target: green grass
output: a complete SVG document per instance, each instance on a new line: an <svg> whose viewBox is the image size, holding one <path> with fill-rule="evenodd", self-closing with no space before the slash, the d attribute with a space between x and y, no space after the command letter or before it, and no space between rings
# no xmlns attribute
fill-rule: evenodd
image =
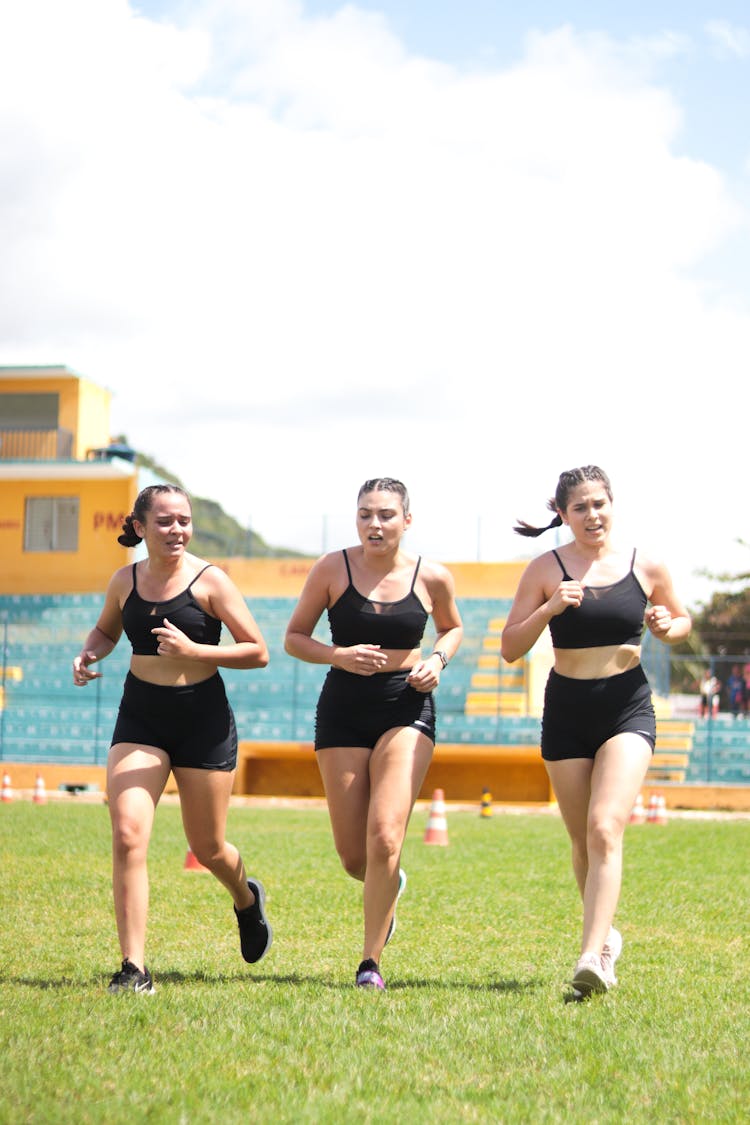
<svg viewBox="0 0 750 1125"><path fill-rule="evenodd" d="M266 886L275 945L256 968L241 962L229 897L209 875L182 871L186 848L176 806L160 807L151 850L151 909L147 958L158 990L154 996L108 996L105 985L119 962L111 905L108 812L103 806L70 803L39 806L17 801L0 809L0 1122L158 1123L311 1122L736 1122L748 1120L750 821L680 821L627 829L625 880L618 918L625 940L617 990L582 1004L564 1003L565 983L576 959L580 916L564 831L557 816L480 816L448 809L449 847L423 845L426 811L415 812L403 856L410 882L400 904L398 932L382 960L387 993L356 992L352 983L361 948L361 893L337 865L325 810L231 809L229 835Z"/></svg>

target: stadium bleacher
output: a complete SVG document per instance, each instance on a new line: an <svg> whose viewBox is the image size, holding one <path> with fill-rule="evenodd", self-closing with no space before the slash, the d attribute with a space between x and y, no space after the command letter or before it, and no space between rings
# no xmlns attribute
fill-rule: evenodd
<svg viewBox="0 0 750 1125"><path fill-rule="evenodd" d="M128 645L122 641L101 666L102 677L84 689L72 686L71 661L97 617L103 601L101 594L0 596L0 761L104 765L129 657ZM511 602L503 599L469 598L458 601L465 628L464 642L444 676L438 694L438 731L440 742L481 746L538 746L540 720L527 712L525 662L505 666L499 651L499 635ZM282 596L250 599L251 609L266 638L271 656L268 668L249 672L222 669L242 740L310 742L313 734L315 703L327 667L298 662L283 651L283 636L296 600ZM661 723L663 780L750 784L750 721L721 716L710 720L694 719L688 739L684 730ZM655 690L663 689L665 678L663 647L644 645L644 663ZM327 638L326 622L322 620L316 635ZM425 651L429 651L434 635L425 637ZM666 760L670 750L677 755L673 763Z"/></svg>

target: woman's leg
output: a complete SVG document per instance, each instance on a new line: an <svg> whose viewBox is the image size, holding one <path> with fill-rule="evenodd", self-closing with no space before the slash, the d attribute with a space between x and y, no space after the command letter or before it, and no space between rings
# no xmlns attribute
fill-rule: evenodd
<svg viewBox="0 0 750 1125"><path fill-rule="evenodd" d="M227 889L232 896L239 932L242 956L248 963L256 963L268 952L272 943L272 930L265 913L265 895L263 886L256 878L248 882L242 859L236 847L226 840L226 822L235 771L206 770L188 767L173 768L179 792L183 824L188 842L195 856Z"/></svg>
<svg viewBox="0 0 750 1125"><path fill-rule="evenodd" d="M561 814L571 840L573 868L584 906L584 915L581 952L601 952L614 917L621 886L623 836L635 799L642 785L651 756L650 745L637 734L623 734L610 739L597 752L595 759L574 759L545 762Z"/></svg>
<svg viewBox="0 0 750 1125"><path fill-rule="evenodd" d="M365 927L363 957L378 962L386 941L398 893L400 857L410 816L431 761L434 746L432 741L413 727L392 729L380 738L369 760L370 794L366 830L366 869L364 883L364 913Z"/></svg>
<svg viewBox="0 0 750 1125"><path fill-rule="evenodd" d="M623 842L624 832L637 795L641 788L651 759L651 747L641 736L631 733L623 733L607 741L597 752L592 773L587 833L588 872L583 896L584 912L582 951L600 953L605 942L616 911L621 889Z"/></svg>
<svg viewBox="0 0 750 1125"><path fill-rule="evenodd" d="M584 896L589 865L587 842L589 805L591 790L591 779L594 762L588 758L576 758L557 761L544 761L550 778L561 815L571 842L571 858L575 878L582 900Z"/></svg>
<svg viewBox="0 0 750 1125"><path fill-rule="evenodd" d="M182 819L186 837L191 850L196 857L230 892L237 910L242 910L255 902L255 897L248 887L243 861L236 847L225 840L226 822L235 771L219 771L175 766L173 770L179 793Z"/></svg>
<svg viewBox="0 0 750 1125"><path fill-rule="evenodd" d="M155 810L170 771L169 756L161 750L128 743L118 743L110 749L107 770L107 795L112 828L113 872L113 895L119 942L123 959L127 958L140 969L144 970L145 942L149 895L147 855Z"/></svg>
<svg viewBox="0 0 750 1125"><path fill-rule="evenodd" d="M324 787L335 847L344 869L354 878L364 882L367 863L367 822L370 797L370 759L372 751L368 748L352 747L327 747L316 752Z"/></svg>

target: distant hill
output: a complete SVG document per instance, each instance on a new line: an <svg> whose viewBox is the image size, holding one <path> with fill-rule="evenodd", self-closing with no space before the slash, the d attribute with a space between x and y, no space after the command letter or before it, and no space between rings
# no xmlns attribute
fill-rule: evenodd
<svg viewBox="0 0 750 1125"><path fill-rule="evenodd" d="M198 555L265 558L291 557L307 557L303 553L286 548L270 546L257 532L244 527L224 511L218 501L196 496L191 493L193 520L193 535L189 549ZM163 467L146 454L136 452L136 465L146 468L162 479L184 488L183 482L173 473ZM130 446L126 436L111 439L115 442Z"/></svg>

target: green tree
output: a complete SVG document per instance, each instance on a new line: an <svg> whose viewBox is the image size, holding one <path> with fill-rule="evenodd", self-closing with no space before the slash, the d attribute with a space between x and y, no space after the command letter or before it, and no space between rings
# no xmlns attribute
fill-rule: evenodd
<svg viewBox="0 0 750 1125"><path fill-rule="evenodd" d="M270 546L257 532L243 526L225 511L217 501L191 494L193 517L193 537L189 548L199 556L228 557L305 557L301 553L287 548ZM182 481L173 473L162 466L153 458L146 454L136 451L135 465L148 469L163 481L185 487ZM131 445L123 434L111 440L127 446Z"/></svg>
<svg viewBox="0 0 750 1125"><path fill-rule="evenodd" d="M719 584L736 587L732 590L717 590L706 605L693 615L694 630L700 638L704 652L715 654L744 655L750 653L750 584L750 572L735 574L706 574ZM739 540L743 547L749 546L744 541ZM736 588L739 583L746 583L740 589Z"/></svg>
<svg viewBox="0 0 750 1125"><path fill-rule="evenodd" d="M678 692L695 692L709 660L713 671L725 685L733 663L746 663L750 648L750 585L744 585L737 589L738 583L750 583L750 573L730 574L716 574L703 571L704 576L721 585L735 587L731 589L717 589L707 603L691 611L693 626L690 636L683 642L671 648L671 690Z"/></svg>

